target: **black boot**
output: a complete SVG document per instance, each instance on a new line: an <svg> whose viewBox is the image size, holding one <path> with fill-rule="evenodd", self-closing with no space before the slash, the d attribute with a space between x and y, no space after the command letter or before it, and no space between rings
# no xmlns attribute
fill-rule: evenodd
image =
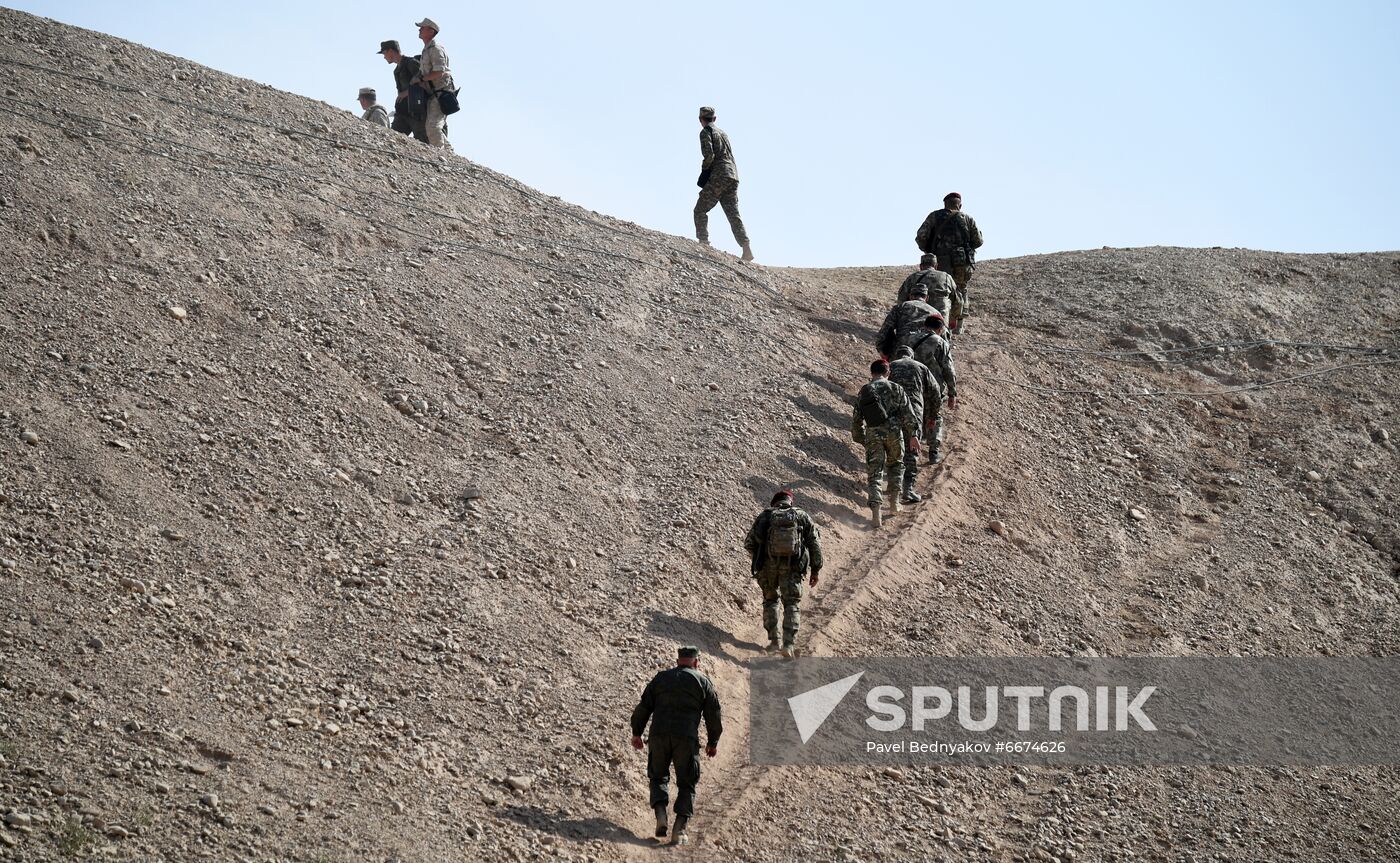
<svg viewBox="0 0 1400 863"><path fill-rule="evenodd" d="M663 838L667 836L668 830L668 819L666 807L662 806L655 807L656 821L656 827L654 835L658 838ZM678 827L680 822L678 821Z"/></svg>
<svg viewBox="0 0 1400 863"><path fill-rule="evenodd" d="M943 456L941 452L938 448L929 448L927 456L928 464L933 465L937 464L943 460Z"/></svg>
<svg viewBox="0 0 1400 863"><path fill-rule="evenodd" d="M675 828L672 834L671 845L683 845L688 844L689 838L687 834L688 816L678 816L675 823Z"/></svg>

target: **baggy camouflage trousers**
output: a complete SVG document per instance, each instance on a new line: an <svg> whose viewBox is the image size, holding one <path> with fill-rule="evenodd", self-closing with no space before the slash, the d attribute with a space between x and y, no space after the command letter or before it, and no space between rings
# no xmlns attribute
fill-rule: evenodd
<svg viewBox="0 0 1400 863"><path fill-rule="evenodd" d="M952 298L952 317L947 319L951 327L960 324L963 317L967 314L968 306L967 286L974 271L973 266L963 265L945 265L940 262L937 267L940 271L948 273L954 278L957 289Z"/></svg>
<svg viewBox="0 0 1400 863"><path fill-rule="evenodd" d="M904 436L901 428L892 423L884 427L867 428L864 441L868 484L868 504L872 508L881 506L885 495L886 486L892 496L899 494L903 471L904 447Z"/></svg>
<svg viewBox="0 0 1400 863"><path fill-rule="evenodd" d="M805 571L793 571L790 562L777 558L765 564L755 576L763 596L763 624L770 640L778 638L778 606L780 598L783 606L782 631L782 643L789 646L793 644L800 624L800 601L803 595Z"/></svg>
<svg viewBox="0 0 1400 863"><path fill-rule="evenodd" d="M911 438L906 434L904 441L903 466L903 482L902 491L906 492L912 489L919 471L918 455L911 446ZM922 412L912 404L915 426L920 435L921 443L926 443L927 439Z"/></svg>
<svg viewBox="0 0 1400 863"><path fill-rule="evenodd" d="M713 178L701 189L694 211L694 220L697 239L702 242L709 242L708 221L708 214L717 204L721 205L728 220L735 239L742 246L749 245L749 239L739 211L737 195L738 179L726 177Z"/></svg>

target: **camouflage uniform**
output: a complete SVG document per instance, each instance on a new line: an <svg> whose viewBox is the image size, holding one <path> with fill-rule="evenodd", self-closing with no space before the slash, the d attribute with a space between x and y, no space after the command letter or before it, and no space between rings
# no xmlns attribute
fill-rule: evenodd
<svg viewBox="0 0 1400 863"><path fill-rule="evenodd" d="M865 446L868 486L868 504L873 510L880 507L887 487L892 498L896 499L900 491L903 469L904 441L915 434L916 428L907 393L902 387L886 379L874 379L862 391L870 390L884 409L889 418L884 425L868 426L862 414L859 396L853 414L851 432L853 440Z"/></svg>
<svg viewBox="0 0 1400 863"><path fill-rule="evenodd" d="M792 506L791 501L781 501L758 516L745 539L745 547L751 558L751 569L763 596L763 624L770 640L778 640L778 605L780 598L783 606L782 641L784 648L793 644L800 623L800 603L804 589L804 580L809 568L814 575L822 569L823 561L818 529L808 513ZM802 552L800 556L787 558L768 556L766 546L771 515L776 509L793 509L802 528Z"/></svg>
<svg viewBox="0 0 1400 863"><path fill-rule="evenodd" d="M373 104L362 114L362 120L364 120L385 128L390 128L391 122L387 110L382 106L378 104Z"/></svg>
<svg viewBox="0 0 1400 863"><path fill-rule="evenodd" d="M424 82L424 86L429 92L425 129L429 145L436 147L452 148L447 140L446 117L443 113L437 94L442 91L451 91L455 89L449 66L449 59L445 50L434 39L426 44L420 58L420 75L426 75L439 71L446 73L442 77L430 82Z"/></svg>
<svg viewBox="0 0 1400 863"><path fill-rule="evenodd" d="M923 435L923 430L933 426L941 432L942 400L942 390L927 365L912 357L912 350L906 347L897 348L896 355L902 357L891 362L889 379L903 387L908 395L915 428L915 436L921 436L924 442L936 450L938 445L934 440L942 440L932 435ZM905 438L903 492L906 496L912 491L918 472L918 455L910 445L913 435Z"/></svg>
<svg viewBox="0 0 1400 863"><path fill-rule="evenodd" d="M953 317L949 319L950 328L959 325L968 308L967 287L975 267L971 253L984 244L983 235L972 218L960 210L944 208L929 214L916 234L916 242L922 251L937 255L937 269L950 274L958 287L952 302Z"/></svg>
<svg viewBox="0 0 1400 863"><path fill-rule="evenodd" d="M924 284L928 291L927 303L941 313L947 321L951 312L951 298L956 294L957 286L952 276L933 268L917 270L908 276L901 285L897 298L897 303L903 303L913 298L911 293L915 285L920 283Z"/></svg>
<svg viewBox="0 0 1400 863"><path fill-rule="evenodd" d="M901 303L892 308L888 314L877 336L876 347L885 357L892 357L896 348L902 345L911 345L923 331L923 326L928 316L937 310L923 300L913 299Z"/></svg>
<svg viewBox="0 0 1400 863"><path fill-rule="evenodd" d="M728 136L711 122L700 131L700 141L703 159L702 173L709 172L708 180L701 189L694 211L694 221L697 239L702 242L709 243L708 214L717 204L722 206L736 241L742 246L749 246L749 239L738 208L737 189L740 182Z"/></svg>
<svg viewBox="0 0 1400 863"><path fill-rule="evenodd" d="M956 374L950 343L927 327L913 345L914 358L929 369L940 390L939 398L940 404L943 397L956 398ZM928 445L928 455L930 462L934 461L944 439L944 416L941 410L935 416L931 415L925 426L925 441Z"/></svg>

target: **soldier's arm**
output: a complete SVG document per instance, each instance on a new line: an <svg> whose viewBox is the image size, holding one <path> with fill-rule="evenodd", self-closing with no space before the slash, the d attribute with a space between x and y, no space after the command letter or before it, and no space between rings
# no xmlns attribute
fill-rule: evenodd
<svg viewBox="0 0 1400 863"><path fill-rule="evenodd" d="M707 748L712 748L717 746L723 731L722 725L721 706L716 692L711 682L706 679L705 698L702 707L706 728L707 738Z"/></svg>
<svg viewBox="0 0 1400 863"><path fill-rule="evenodd" d="M930 213L923 222L916 233L916 245L923 253L932 253L933 239L933 230L934 213Z"/></svg>
<svg viewBox="0 0 1400 863"><path fill-rule="evenodd" d="M893 388L898 398L901 424L906 434L912 436L917 435L918 431L914 419L911 403L907 394L902 386L897 385Z"/></svg>
<svg viewBox="0 0 1400 863"><path fill-rule="evenodd" d="M876 346L878 351L895 333L897 328L899 312L901 304L896 304L888 313L877 335Z"/></svg>
<svg viewBox="0 0 1400 863"><path fill-rule="evenodd" d="M984 241L982 233L976 224L975 220L968 216L967 219L969 231L969 237L974 248L980 248Z"/></svg>
<svg viewBox="0 0 1400 863"><path fill-rule="evenodd" d="M857 396L856 404L853 408L851 430L851 435L854 442L858 444L863 444L864 440L865 432L864 420L860 409L859 396Z"/></svg>
<svg viewBox="0 0 1400 863"><path fill-rule="evenodd" d="M951 351L945 350L942 354L940 364L944 387L949 398L956 398L956 371Z"/></svg>
<svg viewBox="0 0 1400 863"><path fill-rule="evenodd" d="M709 127L701 130L700 137L700 141L702 153L702 170L710 169L714 162L715 158L715 151L713 137L710 133Z"/></svg>
<svg viewBox="0 0 1400 863"><path fill-rule="evenodd" d="M941 399L941 388L936 378L930 370L926 369L924 411L925 426L937 420L941 413L942 408Z"/></svg>
<svg viewBox="0 0 1400 863"><path fill-rule="evenodd" d="M655 692L656 683L654 677L644 690L640 700L631 717L631 729L634 737L641 737L654 710Z"/></svg>
<svg viewBox="0 0 1400 863"><path fill-rule="evenodd" d="M810 516L806 522L804 533L804 543L809 555L810 568L814 572L821 570L824 564L819 535L819 529Z"/></svg>

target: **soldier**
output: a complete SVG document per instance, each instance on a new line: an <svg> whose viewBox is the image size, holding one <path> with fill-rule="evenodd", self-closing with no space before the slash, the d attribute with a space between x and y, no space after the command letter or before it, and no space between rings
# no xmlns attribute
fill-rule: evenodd
<svg viewBox="0 0 1400 863"><path fill-rule="evenodd" d="M697 184L702 188L693 212L697 238L702 245L709 246L708 214L717 203L721 205L729 222L735 238L742 248L742 260L751 262L754 258L747 233L738 209L737 189L740 182L728 136L715 125L716 113L714 107L700 107L699 120L701 125L700 142L702 154L702 170Z"/></svg>
<svg viewBox="0 0 1400 863"><path fill-rule="evenodd" d="M650 803L656 814L656 837L664 838L667 834L670 770L675 765L677 794L674 808L676 819L671 841L675 845L687 844L686 826L693 813L694 792L700 776L699 743L699 724L703 714L707 733L706 756L714 758L722 731L721 708L713 683L699 669L699 649L693 646L679 647L676 667L658 673L646 687L631 717L632 747L640 751L645 745L641 735L651 721L647 772L650 782Z"/></svg>
<svg viewBox="0 0 1400 863"><path fill-rule="evenodd" d="M941 395L946 397L948 410L956 409L956 373L952 357L951 344L941 335L945 330L943 317L935 312L924 321L923 334L912 344L913 356L930 370L940 387ZM941 448L944 438L944 414L941 410L935 415L930 415L931 421L926 418L925 433L928 453L927 458L929 464L936 464L942 459Z"/></svg>
<svg viewBox="0 0 1400 863"><path fill-rule="evenodd" d="M928 303L946 317L950 314L951 298L956 293L956 284L952 277L935 269L936 257L932 254L922 254L920 261L920 268L905 278L899 290L896 302L901 303L911 300L911 292L914 285L920 283L924 284L928 290Z"/></svg>
<svg viewBox="0 0 1400 863"><path fill-rule="evenodd" d="M905 440L903 483L901 501L905 504L920 503L921 497L914 488L919 469L918 452L919 435L929 428L941 428L942 391L929 368L913 356L913 349L906 344L895 349L895 359L890 364L890 380L903 387L908 397L915 427L915 434ZM926 434L921 442L937 449L937 444L931 442Z"/></svg>
<svg viewBox="0 0 1400 863"><path fill-rule="evenodd" d="M911 298L893 307L888 314L877 336L876 346L881 355L888 358L892 356L895 349L902 344L910 344L921 335L921 327L924 320L937 310L927 303L928 288L923 282L916 282L910 289Z"/></svg>
<svg viewBox="0 0 1400 863"><path fill-rule="evenodd" d="M432 19L426 18L414 25L419 28L419 36L425 45L419 63L419 74L416 81L429 93L425 121L425 130L430 146L452 149L447 140L446 119L438 95L444 91L455 92L447 52L435 41L440 29Z"/></svg>
<svg viewBox="0 0 1400 863"><path fill-rule="evenodd" d="M901 512L900 493L905 440L909 438L916 452L919 445L908 397L904 389L888 380L890 366L884 359L873 361L870 367L871 382L860 389L853 412L851 432L853 440L865 446L868 486L868 500L874 528L882 525L882 504L887 487L892 512Z"/></svg>
<svg viewBox="0 0 1400 863"><path fill-rule="evenodd" d="M359 89L358 100L363 112L362 119L388 129L391 125L388 113L384 107L378 104L376 91L372 88L364 87Z"/></svg>
<svg viewBox="0 0 1400 863"><path fill-rule="evenodd" d="M937 255L937 267L940 271L951 274L957 286L952 305L952 317L947 320L950 333L957 333L961 328L968 309L967 285L975 268L975 250L983 245L983 235L973 219L961 211L962 195L953 191L944 197L944 208L928 215L916 234L916 242L921 250Z"/></svg>
<svg viewBox="0 0 1400 863"><path fill-rule="evenodd" d="M396 95L392 129L403 134L411 134L416 139L426 143L428 139L426 131L426 115L415 115L413 109L414 100L410 98L410 89L419 86L412 82L419 76L420 66L417 58L403 55L398 40L386 40L381 43L380 53L387 63L393 64Z"/></svg>
<svg viewBox="0 0 1400 863"><path fill-rule="evenodd" d="M785 489L775 494L769 505L756 519L745 539L745 547L751 557L751 570L763 594L763 622L769 638L768 651L779 650L783 658L792 658L800 619L799 605L803 592L803 580L810 565L810 585L816 587L823 562L818 529L808 513L793 506L793 493ZM784 609L781 647L778 635L778 604L780 596Z"/></svg>

